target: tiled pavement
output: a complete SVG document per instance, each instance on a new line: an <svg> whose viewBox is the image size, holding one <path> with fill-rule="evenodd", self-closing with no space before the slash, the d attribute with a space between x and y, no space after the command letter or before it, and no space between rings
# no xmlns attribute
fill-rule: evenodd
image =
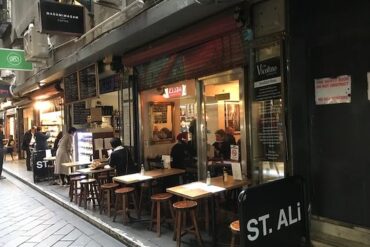
<svg viewBox="0 0 370 247"><path fill-rule="evenodd" d="M157 237L156 233L148 230L150 216L148 211L142 214L142 220L132 222L126 226L122 224L122 217L117 217L116 222L112 222L112 218L107 217L105 214L99 214L99 210L93 208L89 205L86 211L83 207L78 207L74 202L69 202L68 193L68 187L64 187L57 185L52 185L48 182L40 182L35 184L33 181L33 173L25 170L25 160L17 160L13 161L6 161L4 164L4 170L3 174L9 178L16 178L24 183L38 192L46 196L70 211L79 216L88 222L87 225L90 223L122 242L128 246L141 247L167 247L176 246L176 242L172 240L173 230L166 225L162 229L162 233L161 237ZM192 235L187 235L182 238L182 246L187 247L197 246L195 237ZM204 246L208 247L212 246L210 239L210 234L203 232L201 234L204 241ZM222 238L228 244L230 240L230 234L227 228L227 232L222 233ZM150 203L150 199L143 203ZM0 207L0 214L2 214L2 210ZM111 245L103 245L107 247Z"/></svg>
<svg viewBox="0 0 370 247"><path fill-rule="evenodd" d="M0 246L8 247L19 246L23 247L34 246L53 246L57 247L68 246L126 246L75 215L9 175L6 180L0 180Z"/></svg>

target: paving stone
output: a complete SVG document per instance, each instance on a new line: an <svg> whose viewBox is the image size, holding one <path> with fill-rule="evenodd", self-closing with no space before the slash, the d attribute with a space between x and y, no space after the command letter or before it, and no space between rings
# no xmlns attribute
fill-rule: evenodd
<svg viewBox="0 0 370 247"><path fill-rule="evenodd" d="M14 238L6 243L4 246L5 247L12 247L20 245L28 239L28 237L16 237L18 238Z"/></svg>
<svg viewBox="0 0 370 247"><path fill-rule="evenodd" d="M66 235L68 234L76 228L70 224L65 225L63 228L62 228L56 232L55 233L55 234L62 235Z"/></svg>
<svg viewBox="0 0 370 247"><path fill-rule="evenodd" d="M79 236L78 239L76 239L73 243L74 245L79 246L85 246L92 240L89 237L83 234L84 235Z"/></svg>
<svg viewBox="0 0 370 247"><path fill-rule="evenodd" d="M36 245L38 247L48 247L52 246L60 240L63 236L64 235L52 235L47 238L43 240L43 241Z"/></svg>
<svg viewBox="0 0 370 247"><path fill-rule="evenodd" d="M70 241L59 241L52 246L54 247L62 247L69 246L73 246L72 243L74 242Z"/></svg>
<svg viewBox="0 0 370 247"><path fill-rule="evenodd" d="M74 230L64 237L62 240L69 240L74 241L79 238L82 234L81 231L77 230L79 229L74 229Z"/></svg>
<svg viewBox="0 0 370 247"><path fill-rule="evenodd" d="M22 243L22 244L18 246L20 247L33 247L38 243L29 243L25 242L27 243Z"/></svg>

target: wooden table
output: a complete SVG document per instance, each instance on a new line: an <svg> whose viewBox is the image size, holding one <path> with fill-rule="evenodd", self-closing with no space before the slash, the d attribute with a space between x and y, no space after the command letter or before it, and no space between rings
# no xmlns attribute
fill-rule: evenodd
<svg viewBox="0 0 370 247"><path fill-rule="evenodd" d="M246 180L234 180L232 175L231 177L229 174L226 182L223 181L223 176L220 176L211 178L211 182L210 185L207 185L205 180L177 186L165 189L166 191L173 194L190 200L198 200L204 198L210 197L211 204L212 226L212 246L216 246L217 242L217 236L215 230L216 217L215 208L215 194L225 191L243 187L250 183Z"/></svg>
<svg viewBox="0 0 370 247"><path fill-rule="evenodd" d="M173 168L167 169L161 168L163 169L156 169L144 172L144 176L139 173L132 174L114 177L113 176L113 180L119 183L130 184L131 184L148 181L175 175L181 175L185 173L185 170L181 169Z"/></svg>
<svg viewBox="0 0 370 247"><path fill-rule="evenodd" d="M117 182L118 183L122 183L128 185L132 184L145 182L149 182L150 184L149 183L150 194L152 194L152 189L151 182L157 179L163 178L176 175L181 175L187 172L183 169L172 168L168 169L162 168L160 169L154 169L149 171L145 171L143 175L140 174L142 173L137 173L126 175L121 176L113 177L113 181ZM140 218L142 206L141 203L141 199L139 202L139 218Z"/></svg>
<svg viewBox="0 0 370 247"><path fill-rule="evenodd" d="M90 175L91 173L94 177L95 176L100 173L109 172L115 170L114 168L110 167L108 168L96 169L86 168L77 170L77 172L81 172L79 173Z"/></svg>
<svg viewBox="0 0 370 247"><path fill-rule="evenodd" d="M75 162L71 162L63 163L60 165L70 168L70 172L72 173L76 167L86 166L91 164L91 162L90 161L86 161L82 162L83 161L79 161Z"/></svg>

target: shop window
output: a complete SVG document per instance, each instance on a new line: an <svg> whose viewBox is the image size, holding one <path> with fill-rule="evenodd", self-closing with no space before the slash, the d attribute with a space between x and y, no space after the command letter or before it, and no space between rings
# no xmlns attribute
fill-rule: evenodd
<svg viewBox="0 0 370 247"><path fill-rule="evenodd" d="M142 91L140 95L141 99L141 109L142 135L144 146L144 159L149 166L161 166L162 155L170 155L172 147L176 144L176 136L180 133L186 133L190 142L192 138L191 130L194 129L191 125L196 116L196 99L195 80L185 80L153 89ZM195 156L196 150L193 154Z"/></svg>

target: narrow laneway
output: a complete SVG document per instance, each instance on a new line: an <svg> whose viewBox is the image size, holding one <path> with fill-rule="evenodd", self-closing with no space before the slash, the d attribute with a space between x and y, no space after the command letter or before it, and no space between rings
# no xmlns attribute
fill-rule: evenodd
<svg viewBox="0 0 370 247"><path fill-rule="evenodd" d="M39 193L30 188L21 182L8 175L6 179L0 181L0 246L7 246L11 247L16 246L87 246L109 246L111 247L124 245L93 226Z"/></svg>

